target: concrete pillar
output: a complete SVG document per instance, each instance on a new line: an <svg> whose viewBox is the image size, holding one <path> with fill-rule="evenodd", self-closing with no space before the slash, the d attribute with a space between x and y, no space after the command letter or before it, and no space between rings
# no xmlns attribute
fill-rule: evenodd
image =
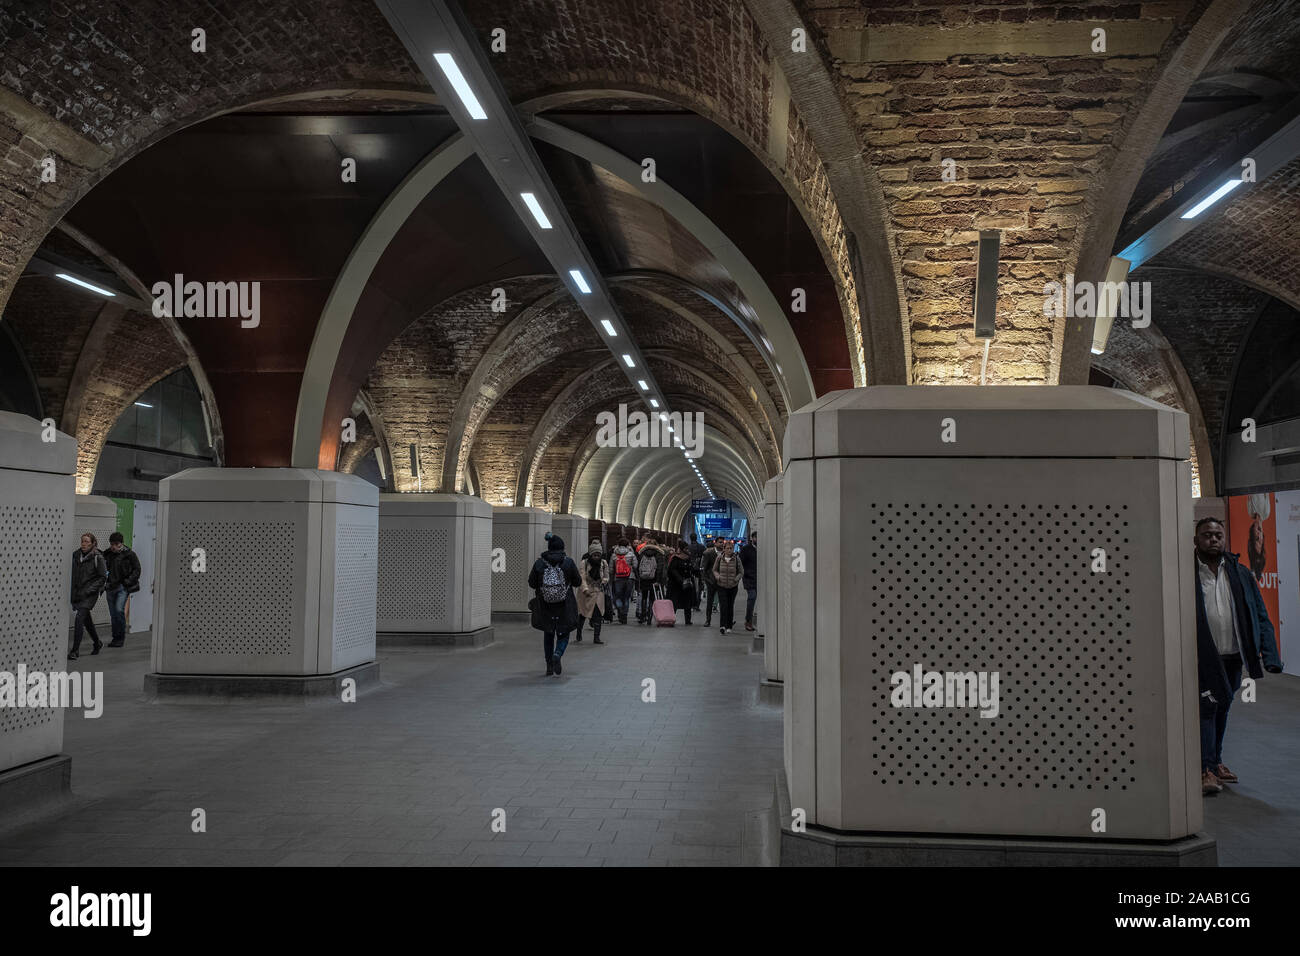
<svg viewBox="0 0 1300 956"><path fill-rule="evenodd" d="M49 675L66 672L66 624L70 598L71 549L66 546L74 524L77 442L68 435L43 429L39 421L16 413L0 412L0 581L0 671L9 674L15 703L19 689L16 682L19 671ZM63 744L63 709L4 706L0 708L0 817L9 821L68 795L71 758L60 754Z"/></svg>
<svg viewBox="0 0 1300 956"><path fill-rule="evenodd" d="M493 641L491 622L491 587L492 507L480 498L461 494L379 494L377 637L380 643L464 646L481 647Z"/></svg>
<svg viewBox="0 0 1300 956"><path fill-rule="evenodd" d="M542 509L527 507L493 507L492 550L501 549L504 559L504 570L492 572L492 615L506 620L525 621L529 619L528 603L533 595L527 584L527 577L533 564L547 546L545 534L551 530L552 515Z"/></svg>
<svg viewBox="0 0 1300 956"><path fill-rule="evenodd" d="M784 701L784 671L782 667L783 638L782 623L789 618L789 601L790 551L782 504L782 475L777 475L765 483L762 515L754 520L762 530L759 541L759 575L760 627L764 640L764 674L760 691L771 701Z"/></svg>
<svg viewBox="0 0 1300 956"><path fill-rule="evenodd" d="M612 546L606 539L606 529L605 522L594 519L588 520L588 541L595 540L600 542L605 553L608 553Z"/></svg>
<svg viewBox="0 0 1300 956"><path fill-rule="evenodd" d="M74 522L66 543L66 550L69 555L80 546L80 536L88 532L96 536L98 551L107 552L109 548L109 536L116 530L117 514L116 502L105 496L77 494L76 498ZM101 595L92 611L91 621L101 630L101 638L106 644L109 638L104 636L104 630L110 627L110 616L106 597ZM72 632L74 613L69 606L68 631Z"/></svg>
<svg viewBox="0 0 1300 956"><path fill-rule="evenodd" d="M554 534L558 534L565 543L565 549L567 554L576 559L587 551L590 540L588 519L581 516L569 514L556 514L552 516L550 532Z"/></svg>
<svg viewBox="0 0 1300 956"><path fill-rule="evenodd" d="M181 472L160 482L152 673L146 676L146 692L158 694L337 696L350 678L354 688L377 681L375 656L378 511L378 489L362 479L338 472L290 468L198 468Z"/></svg>
<svg viewBox="0 0 1300 956"><path fill-rule="evenodd" d="M791 665L786 677L789 798L811 825L842 831L1020 835L1089 843L1103 854L1118 841L1179 841L1201 827L1188 418L1184 413L1124 391L1089 387L877 387L831 393L792 415L785 440L784 516L794 545L808 549L808 573L791 574ZM996 713L956 694L967 680L931 695L931 672L999 676ZM912 676L918 666L923 674L917 701Z"/></svg>

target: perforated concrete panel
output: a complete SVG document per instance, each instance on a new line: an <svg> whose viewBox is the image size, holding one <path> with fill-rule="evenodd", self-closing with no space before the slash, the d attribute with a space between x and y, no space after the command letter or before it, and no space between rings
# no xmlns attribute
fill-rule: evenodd
<svg viewBox="0 0 1300 956"><path fill-rule="evenodd" d="M492 573L492 613L526 615L532 594L527 585L527 577L535 560L546 547L545 534L551 530L552 514L541 509L526 507L493 507L492 546L494 550L500 548L504 554L504 570Z"/></svg>
<svg viewBox="0 0 1300 956"><path fill-rule="evenodd" d="M382 632L446 634L470 632L490 625L492 507L477 497L457 494L380 494L379 515L378 631Z"/></svg>
<svg viewBox="0 0 1300 956"><path fill-rule="evenodd" d="M807 808L809 822L842 830L1034 835L1092 838L1175 839L1196 831L1201 823L1192 576L1190 474L1186 415L1122 391L1079 387L1042 388L876 387L831 394L793 416L788 436L783 505L794 545L809 548L809 572L791 574L791 667L786 687L788 768L793 806ZM933 689L930 674L957 675ZM1105 812L1105 832L1093 830L1098 810Z"/></svg>
<svg viewBox="0 0 1300 956"><path fill-rule="evenodd" d="M157 552L160 557L155 591L153 669L161 674L300 675L330 674L375 659L376 579L378 540L378 490L350 474L302 469L202 469L186 470L159 483Z"/></svg>
<svg viewBox="0 0 1300 956"><path fill-rule="evenodd" d="M80 547L81 534L90 533L96 536L98 550L105 553L110 548L109 537L116 529L116 503L105 496L77 494L76 498L74 524L65 546L70 560L73 552ZM101 595L92 611L92 620L98 628L107 628L111 625L107 598ZM68 627L73 628L74 613L69 605ZM108 632L101 631L101 639L107 641L103 634Z"/></svg>
<svg viewBox="0 0 1300 956"><path fill-rule="evenodd" d="M552 516L550 531L554 534L559 534L565 544L566 553L576 559L587 551L591 538L589 534L589 522L587 518L581 516L569 514L556 514Z"/></svg>
<svg viewBox="0 0 1300 956"><path fill-rule="evenodd" d="M42 426L35 419L9 412L0 413L0 569L0 671L16 674L21 664L28 673L66 671L66 626L70 600L71 550L66 547L73 528L77 443L72 437L55 432L53 442L42 442ZM54 708L0 707L0 772L60 753L63 740L63 710Z"/></svg>

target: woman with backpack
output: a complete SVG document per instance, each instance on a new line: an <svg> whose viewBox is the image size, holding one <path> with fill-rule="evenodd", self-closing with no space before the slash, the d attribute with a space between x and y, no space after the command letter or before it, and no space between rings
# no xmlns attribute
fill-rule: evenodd
<svg viewBox="0 0 1300 956"><path fill-rule="evenodd" d="M636 579L637 558L627 538L619 538L617 546L612 550L612 561L610 569L614 607L617 612L619 624L626 625L629 608Z"/></svg>
<svg viewBox="0 0 1300 956"><path fill-rule="evenodd" d="M584 623L589 618L594 632L593 644L603 644L600 635L605 606L605 588L608 582L608 562L603 559L603 548L599 542L593 540L579 567L582 582L577 601L579 616L575 643L581 643Z"/></svg>
<svg viewBox="0 0 1300 956"><path fill-rule="evenodd" d="M738 555L729 544L720 549L712 567L713 577L716 583L720 614L720 633L725 634L734 628L734 606L740 578L740 563Z"/></svg>
<svg viewBox="0 0 1300 956"><path fill-rule="evenodd" d="M694 569L689 550L685 542L679 542L675 551L669 559L667 570L669 597L673 603L675 609L684 611L684 625L691 625L691 613L696 603L694 587Z"/></svg>
<svg viewBox="0 0 1300 956"><path fill-rule="evenodd" d="M71 578L71 601L75 614L73 645L67 660L77 660L84 630L89 632L93 645L92 656L97 655L103 646L92 619L92 610L106 585L107 567L101 552L97 550L97 539L94 534L86 533L81 536L80 548L74 551Z"/></svg>
<svg viewBox="0 0 1300 956"><path fill-rule="evenodd" d="M533 628L543 631L547 676L562 674L561 659L568 642L568 635L579 623L578 607L572 588L582 586L582 578L574 561L565 554L563 539L553 534L548 537L548 549L535 562L528 578L528 586L536 592L529 604L532 614L531 623Z"/></svg>

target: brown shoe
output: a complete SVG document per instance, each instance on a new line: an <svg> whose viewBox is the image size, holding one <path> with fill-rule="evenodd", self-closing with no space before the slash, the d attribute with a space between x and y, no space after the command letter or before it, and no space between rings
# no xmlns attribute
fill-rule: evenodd
<svg viewBox="0 0 1300 956"><path fill-rule="evenodd" d="M1235 783L1239 782L1239 778L1233 773L1223 764L1219 764L1215 772L1216 778L1222 783Z"/></svg>
<svg viewBox="0 0 1300 956"><path fill-rule="evenodd" d="M1202 794L1206 795L1222 791L1223 787L1214 773L1208 770L1204 770L1202 777Z"/></svg>

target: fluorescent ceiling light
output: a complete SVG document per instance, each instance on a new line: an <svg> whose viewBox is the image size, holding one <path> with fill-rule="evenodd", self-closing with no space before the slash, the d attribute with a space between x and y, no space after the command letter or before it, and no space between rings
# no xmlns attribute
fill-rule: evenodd
<svg viewBox="0 0 1300 956"><path fill-rule="evenodd" d="M653 408L659 408L659 402L655 399L650 399L650 403Z"/></svg>
<svg viewBox="0 0 1300 956"><path fill-rule="evenodd" d="M591 289L580 270L576 269L572 269L568 272L582 293L589 294Z"/></svg>
<svg viewBox="0 0 1300 956"><path fill-rule="evenodd" d="M153 405L137 401L132 404L139 407L148 408L153 408Z"/></svg>
<svg viewBox="0 0 1300 956"><path fill-rule="evenodd" d="M635 363L633 359L630 354L624 353L622 357L626 364L630 368L635 367Z"/></svg>
<svg viewBox="0 0 1300 956"><path fill-rule="evenodd" d="M1233 179L1226 182L1204 199L1198 203L1179 218L1190 219L1195 217L1242 183L1240 179Z"/></svg>
<svg viewBox="0 0 1300 956"><path fill-rule="evenodd" d="M661 418L659 419L666 421L668 417L666 413L661 413L659 417Z"/></svg>
<svg viewBox="0 0 1300 956"><path fill-rule="evenodd" d="M487 116L455 61L451 53L435 53L434 58L453 87L471 118L477 120L485 120Z"/></svg>
<svg viewBox="0 0 1300 956"><path fill-rule="evenodd" d="M1103 354L1103 351L1094 347L1091 348L1091 354L1098 355Z"/></svg>
<svg viewBox="0 0 1300 956"><path fill-rule="evenodd" d="M638 380L639 387L643 390L648 390L648 385L645 380Z"/></svg>
<svg viewBox="0 0 1300 956"><path fill-rule="evenodd" d="M601 323L609 336L613 337L617 337L617 333L611 322L607 319L602 319Z"/></svg>
<svg viewBox="0 0 1300 956"><path fill-rule="evenodd" d="M57 277L71 283L82 287L108 297L115 297L116 293L84 281L74 276L64 273L56 273Z"/></svg>
<svg viewBox="0 0 1300 956"><path fill-rule="evenodd" d="M539 225L541 229L551 229L552 225L539 204L534 194L530 192L521 192L521 197Z"/></svg>

